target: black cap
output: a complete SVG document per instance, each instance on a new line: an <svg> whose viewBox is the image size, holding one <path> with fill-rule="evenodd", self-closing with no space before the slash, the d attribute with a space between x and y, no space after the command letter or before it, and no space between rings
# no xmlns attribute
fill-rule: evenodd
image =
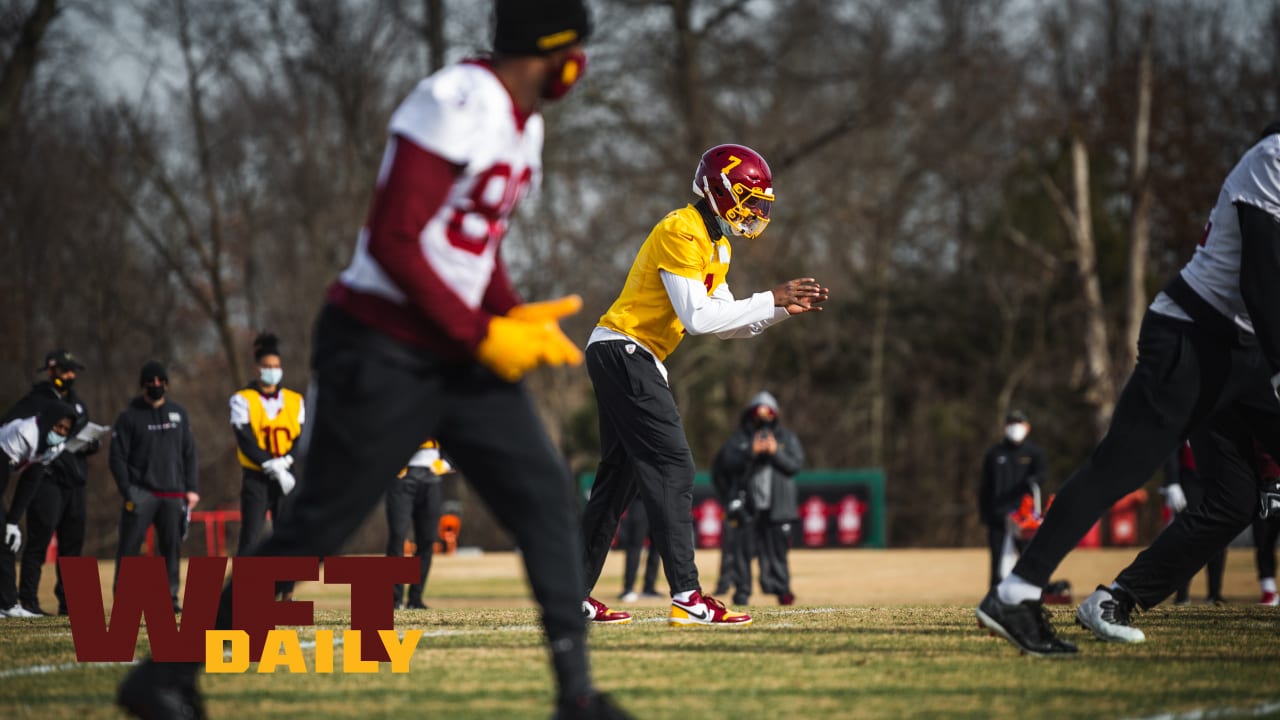
<svg viewBox="0 0 1280 720"><path fill-rule="evenodd" d="M85 366L70 352L64 349L57 349L47 353L44 366L38 369L50 369L55 367L67 370L82 370Z"/></svg>
<svg viewBox="0 0 1280 720"><path fill-rule="evenodd" d="M1014 409L1009 412L1006 416L1005 421L1006 424L1021 423L1029 423L1028 417L1022 410Z"/></svg>
<svg viewBox="0 0 1280 720"><path fill-rule="evenodd" d="M583 0L495 0L494 51L508 55L544 55L585 41L591 30L588 10Z"/></svg>
<svg viewBox="0 0 1280 720"><path fill-rule="evenodd" d="M139 377L139 383L143 385L148 384L153 379L158 378L163 381L168 382L168 377L164 365L157 361L152 360L143 365Z"/></svg>

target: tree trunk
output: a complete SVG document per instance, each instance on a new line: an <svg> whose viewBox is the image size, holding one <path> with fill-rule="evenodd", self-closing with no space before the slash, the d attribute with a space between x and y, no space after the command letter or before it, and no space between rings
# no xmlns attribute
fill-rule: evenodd
<svg viewBox="0 0 1280 720"><path fill-rule="evenodd" d="M1109 362L1106 319L1097 270L1096 252L1092 230L1089 190L1089 161L1086 147L1078 131L1072 133L1071 146L1075 222L1071 233L1077 256L1077 270L1083 291L1085 306L1085 354L1087 373L1085 399L1093 407L1095 430L1100 438L1106 432L1114 405L1115 390Z"/></svg>
<svg viewBox="0 0 1280 720"><path fill-rule="evenodd" d="M681 117L686 140L684 150L687 157L699 157L707 147L705 139L701 92L703 84L697 58L700 39L692 24L692 12L693 0L675 0L671 3L675 35L674 72L675 94Z"/></svg>
<svg viewBox="0 0 1280 720"><path fill-rule="evenodd" d="M0 73L0 139L5 136L17 112L24 91L38 61L38 47L48 26L60 11L55 0L40 0L24 21L19 39Z"/></svg>
<svg viewBox="0 0 1280 720"><path fill-rule="evenodd" d="M1148 301L1146 287L1146 265L1150 238L1149 221L1151 200L1148 177L1149 163L1149 144L1152 86L1152 14L1147 10L1142 19L1142 34L1137 84L1138 107L1134 125L1130 187L1132 210L1125 306L1127 315L1125 328L1124 365L1120 370L1125 373L1136 365L1138 335Z"/></svg>

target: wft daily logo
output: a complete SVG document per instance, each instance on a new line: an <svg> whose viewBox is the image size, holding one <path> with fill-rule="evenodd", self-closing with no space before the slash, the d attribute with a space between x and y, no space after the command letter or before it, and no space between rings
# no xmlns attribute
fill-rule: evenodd
<svg viewBox="0 0 1280 720"><path fill-rule="evenodd" d="M308 668L298 630L277 628L315 625L312 601L275 601L276 581L319 580L319 559L312 557L243 557L233 560L229 617L219 617L219 604L228 559L215 557L193 558L189 564L180 626L173 610L164 559L156 557L122 558L109 627L95 558L67 557L59 560L76 655L80 662L132 662L141 623L145 616L152 657L159 662L203 662L210 673L244 673L256 661L258 673L270 673L282 668L292 673L334 673L335 631L315 630L315 661ZM342 631L343 656L340 672L377 673L381 662L390 662L392 672L405 673L423 631L407 630L402 640L393 629L392 586L416 582L419 562L414 557L331 557L324 560L324 583L351 586L351 629Z"/></svg>

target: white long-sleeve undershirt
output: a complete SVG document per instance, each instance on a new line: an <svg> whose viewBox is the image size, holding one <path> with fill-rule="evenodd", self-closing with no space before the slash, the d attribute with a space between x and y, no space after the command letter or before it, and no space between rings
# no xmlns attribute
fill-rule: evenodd
<svg viewBox="0 0 1280 720"><path fill-rule="evenodd" d="M741 300L735 299L727 284L723 283L709 296L702 282L662 270L660 275L677 316L689 335L713 334L722 339L747 338L761 334L766 328L790 316L784 308L775 307L772 292L763 291Z"/></svg>

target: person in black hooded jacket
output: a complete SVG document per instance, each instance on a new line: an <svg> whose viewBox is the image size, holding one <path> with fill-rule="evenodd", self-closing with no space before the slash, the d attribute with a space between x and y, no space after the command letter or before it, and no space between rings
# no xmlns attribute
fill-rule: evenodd
<svg viewBox="0 0 1280 720"><path fill-rule="evenodd" d="M47 547L56 532L58 558L79 556L83 549L87 517L86 481L87 477L87 457L98 452L100 444L96 439L85 446L60 453L45 469L45 480L39 484L26 515L27 542L22 554L19 590L19 600L23 608L38 615L47 615L38 604L38 594ZM58 349L48 353L42 368L48 375L47 379L34 384L27 397L50 399L63 402L74 408L76 414L68 437L75 437L89 422L89 410L74 388L77 373L85 367L76 356L66 350ZM55 566L58 579L55 588L59 615L67 615L60 570Z"/></svg>
<svg viewBox="0 0 1280 720"><path fill-rule="evenodd" d="M5 413L0 426L0 501L5 496L11 472L18 472L20 476L13 499L5 513L3 542L0 546L0 617L36 617L35 613L24 610L18 601L16 582L16 556L22 545L22 534L18 524L30 503L44 475L45 466L59 455L64 441L70 433L75 414L74 408L60 401L27 396Z"/></svg>
<svg viewBox="0 0 1280 720"><path fill-rule="evenodd" d="M760 587L765 593L777 594L780 604L789 605L794 602L788 564L790 524L798 519L797 492L794 477L803 465L804 453L798 438L779 421L778 403L770 393L762 391L755 396L744 411L739 427L718 453L713 463L713 482L727 490L729 519L736 524L738 540L726 551L734 554L731 577L736 585L733 601L735 605L746 605L752 590L751 557L758 555L760 564Z"/></svg>
<svg viewBox="0 0 1280 720"><path fill-rule="evenodd" d="M180 550L187 513L199 501L195 444L186 409L166 397L168 379L166 369L159 362L151 361L143 366L140 375L141 394L133 399L115 422L110 449L109 466L123 500L113 591L118 580L121 557L138 555L149 527L155 525L157 552L165 558L175 612L180 610L178 598Z"/></svg>

